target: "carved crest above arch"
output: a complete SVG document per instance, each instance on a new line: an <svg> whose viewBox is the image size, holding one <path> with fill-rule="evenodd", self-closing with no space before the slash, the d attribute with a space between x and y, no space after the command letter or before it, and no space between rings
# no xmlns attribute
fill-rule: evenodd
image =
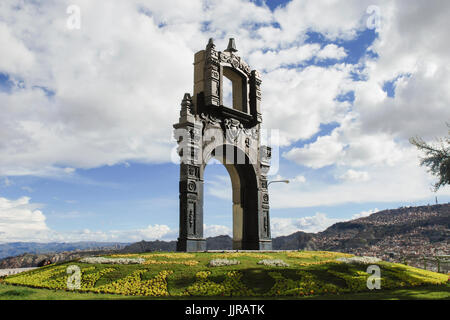
<svg viewBox="0 0 450 320"><path fill-rule="evenodd" d="M224 120L224 126L225 136L228 141L232 143L238 142L237 141L239 136L243 129L243 126L238 120L230 118L228 118Z"/></svg>

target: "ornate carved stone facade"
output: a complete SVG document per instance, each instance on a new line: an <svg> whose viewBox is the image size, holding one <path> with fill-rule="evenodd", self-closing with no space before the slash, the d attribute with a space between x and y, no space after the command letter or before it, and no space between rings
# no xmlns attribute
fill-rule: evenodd
<svg viewBox="0 0 450 320"><path fill-rule="evenodd" d="M178 153L181 159L180 166L180 231L177 247L177 251L206 251L206 242L203 236L203 174L207 163L213 157L221 161L229 173L232 182L233 196L233 248L258 250L271 249L271 243L269 209L269 199L267 187L267 174L270 166L271 148L260 145L261 141L260 127L262 119L261 110L261 78L257 70L252 70L236 53L234 39L230 39L228 48L222 52L217 50L211 38L205 49L196 53L194 61L194 87L193 96L186 92L182 101L179 122L174 125L176 138L178 142ZM232 83L232 105L224 105L223 80L226 76Z"/></svg>

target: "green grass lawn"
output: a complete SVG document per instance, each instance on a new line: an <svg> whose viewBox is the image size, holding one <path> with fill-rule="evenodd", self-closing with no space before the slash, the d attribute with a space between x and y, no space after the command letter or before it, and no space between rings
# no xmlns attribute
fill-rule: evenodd
<svg viewBox="0 0 450 320"><path fill-rule="evenodd" d="M450 288L447 282L448 276L403 265L384 262L375 263L381 268L381 290L368 290L366 284L369 275L366 271L368 265L337 262L336 258L350 255L327 252L300 252L252 253L147 253L124 256L128 258L142 257L146 264L119 265L115 264L89 264L76 261L47 266L0 280L0 299L170 299L340 299L450 299ZM77 265L82 271L80 289L73 291L67 290L67 280L69 276L66 271L69 265ZM237 265L214 267L208 266L210 260L219 258L235 259L241 262ZM289 265L280 267L256 264L263 259L281 259Z"/></svg>
<svg viewBox="0 0 450 320"><path fill-rule="evenodd" d="M14 285L0 284L0 300L99 300L122 299L189 299L205 299L205 297L145 297L127 296L112 294L105 294L70 292L62 290L56 290L36 288L32 288ZM427 300L450 300L450 285L443 285L441 286L429 286L404 289L385 290L369 292L337 295L331 295L304 297L276 297L278 299L326 300L406 300L414 300L418 299ZM249 300L255 299L259 300L264 299L276 299L273 297L248 297ZM242 297L220 297L218 299L242 299ZM213 297L211 299L217 299L218 297Z"/></svg>

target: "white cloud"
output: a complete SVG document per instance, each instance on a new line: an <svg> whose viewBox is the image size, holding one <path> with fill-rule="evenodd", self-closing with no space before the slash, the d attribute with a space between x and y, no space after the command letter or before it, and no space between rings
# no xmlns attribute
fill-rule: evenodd
<svg viewBox="0 0 450 320"><path fill-rule="evenodd" d="M108 230L106 231L85 229L81 230L75 230L60 232L53 230L49 231L46 235L35 241L43 242L65 242L88 241L119 242L138 242L144 240L148 241L157 240L175 240L178 235L178 230L174 230L166 225L154 224L156 225L149 225L145 228L139 229Z"/></svg>
<svg viewBox="0 0 450 320"><path fill-rule="evenodd" d="M79 2L82 16L81 30L71 30L65 29L65 8L63 3L25 3L19 8L11 1L3 4L0 14L1 19L9 22L9 29L15 30L16 41L12 36L1 38L7 42L2 48L14 48L15 41L32 50L36 62L31 66L26 65L26 72L10 75L14 79L23 79L20 87L16 86L9 92L0 92L0 102L4 116L0 120L0 134L5 142L0 147L0 174L35 174L50 173L61 167L87 168L118 163L127 160L160 162L169 160L172 131L171 124L176 121L179 103L183 93L191 87L191 64L185 62L193 60L193 51L188 47L190 34L195 31L187 28L183 32L166 34L153 18L138 12L135 2L116 2L105 7L86 1ZM54 95L47 95L42 86L52 91ZM1 72L12 72L4 67ZM14 16L14 20L6 18Z"/></svg>
<svg viewBox="0 0 450 320"><path fill-rule="evenodd" d="M223 235L228 235L232 237L232 231L229 227L221 225L204 225L204 237L213 237Z"/></svg>
<svg viewBox="0 0 450 320"><path fill-rule="evenodd" d="M136 239L140 237L147 240L149 239L153 240L162 238L171 232L171 229L166 225L161 225L157 224L155 225L150 225L143 229L139 229L137 233L134 237L134 239Z"/></svg>
<svg viewBox="0 0 450 320"><path fill-rule="evenodd" d="M380 210L376 208L367 211L363 211L359 213L353 215L352 218L353 219L355 219L367 217L379 211Z"/></svg>
<svg viewBox="0 0 450 320"><path fill-rule="evenodd" d="M308 139L319 131L321 123L340 122L344 112L348 110L349 106L348 102L337 101L335 97L346 92L348 85L351 81L349 75L351 68L344 64L337 64L327 68L315 66L309 66L303 69L277 69L264 75L262 84L262 88L264 96L263 111L265 115L264 124L267 129L280 129L280 145L285 146L300 139Z"/></svg>
<svg viewBox="0 0 450 320"><path fill-rule="evenodd" d="M370 49L377 54L378 58L364 57L360 64L365 79L346 84L345 89L354 90L355 99L352 112L345 110L340 119L335 116L340 125L331 134L301 148L294 148L283 155L299 164L314 168L333 165L330 171L341 180L339 184L331 184L325 181L318 181L308 189L301 188L283 189L284 194L279 196L275 194L272 199L276 206L301 206L355 202L374 201L412 201L431 197L430 186L433 179L424 168L419 167L419 153L408 142L408 138L417 135L429 140L435 137L441 137L447 134L446 122L450 119L449 71L450 61L448 54L450 48L445 34L449 24L447 16L450 12L450 4L433 1L424 6L419 0L406 3L399 1L384 2L380 1L378 5L381 10L382 18L378 37ZM392 81L395 88L395 97L389 97L383 88L388 81ZM446 195L450 194L449 188L443 188L439 194ZM312 114L309 120L315 121L316 117ZM328 195L325 201L321 200L324 194Z"/></svg>
<svg viewBox="0 0 450 320"><path fill-rule="evenodd" d="M227 36L235 36L242 56L257 63L267 56L267 66L271 65L270 52L263 54L262 50L271 41L270 36L258 38L258 28L251 27L253 23L265 25L282 19L283 34L288 34L292 27L284 9L279 9L273 14L266 6L260 7L249 1L233 0L225 4L220 1L200 1L160 3L142 3L138 1L116 2L105 5L87 1L78 1L82 15L80 31L66 29L65 4L51 1L37 4L29 1L18 8L13 0L4 2L0 15L3 21L1 32L5 58L0 70L9 74L16 86L9 92L0 92L0 103L4 108L0 122L0 134L5 142L0 145L0 175L52 175L61 171L61 167L86 168L123 163L127 161L160 162L170 160L172 122L176 122L180 99L191 86L193 53L205 46L208 37L215 36L218 47L226 47ZM280 96L293 97L282 102L286 115L267 121L268 127L277 128L283 122L284 143L311 136L318 130L321 121L333 121L341 104L333 101L335 95L341 91L341 82L349 72L343 65L330 68L311 67L301 72L284 70L264 75L266 106L276 110L281 102L271 103ZM298 41L288 47L283 47L275 54L280 63L294 63L311 58L344 58L343 49L332 44L321 49L318 44L304 44ZM285 87L284 94L274 87L274 81ZM298 113L298 101L302 101L302 112ZM274 48L284 40L279 38ZM308 6L317 6L311 1ZM305 32L305 28L294 32Z"/></svg>
<svg viewBox="0 0 450 320"><path fill-rule="evenodd" d="M338 46L334 44L328 44L321 50L317 54L317 58L320 60L331 59L335 59L339 60L345 58L347 55L344 48Z"/></svg>
<svg viewBox="0 0 450 320"><path fill-rule="evenodd" d="M279 37L279 41L287 42L294 41L301 37L309 30L313 30L321 33L331 39L341 38L350 39L354 37L357 31L365 27L365 11L369 4L373 4L373 1L347 1L344 3L336 1L298 0L293 0L283 7L276 10L274 14L281 27L283 32L277 33Z"/></svg>
<svg viewBox="0 0 450 320"><path fill-rule="evenodd" d="M240 54L255 67L268 70L263 76L263 107L265 128L280 128L282 146L289 146L292 142L310 138L320 130L320 125L335 122L341 125L328 136L322 137L302 148L294 148L284 154L288 159L311 168L336 167L330 175L346 177L339 185L321 184L308 178L309 185L294 184L277 186L273 199L275 205L302 206L325 202L329 204L372 200L391 201L419 199L429 195L430 177L418 166L417 155L406 139L417 134L429 139L447 134L445 123L450 117L450 66L448 34L450 3L439 1L345 1L294 0L272 12L266 6L258 7L254 3L240 0L227 1L115 2L107 5L89 1L78 1L82 11L81 30L71 31L66 28L65 4L54 1L23 3L19 8L13 0L2 2L0 13L0 44L3 49L0 55L0 72L8 74L13 84L10 90L0 91L0 175L73 175L73 170L133 161L154 162L169 161L173 121L177 120L181 96L192 87L192 61L194 52L204 47L209 36L216 37L217 48L225 48L229 36L235 36ZM341 45L343 40L356 38L357 32L366 29L368 5L378 5L382 16L378 36L370 49L378 57L364 56L357 66L341 62L327 67L312 66L296 69L278 68L284 64L298 64L310 59L316 61L327 58L342 59L347 54ZM324 47L304 42L308 31L318 32L328 40L339 40ZM339 101L335 97L354 90L355 104ZM395 85L395 97L388 97L382 87L391 80ZM359 71L365 80L353 80L350 73ZM286 195L277 195L277 190L284 190Z"/></svg>
<svg viewBox="0 0 450 320"><path fill-rule="evenodd" d="M9 186L13 185L13 182L7 177L6 176L3 180L3 184L5 187L9 187Z"/></svg>
<svg viewBox="0 0 450 320"><path fill-rule="evenodd" d="M292 179L290 181L294 183L304 183L306 182L306 178L302 175L298 175L296 176Z"/></svg>
<svg viewBox="0 0 450 320"><path fill-rule="evenodd" d="M251 54L249 58L249 62L252 63L252 66L260 70L272 70L276 69L281 66L287 66L292 64L296 65L304 62L311 59L315 56L319 54L320 50L320 44L306 44L301 46L293 47L277 51L275 50L264 52L258 50Z"/></svg>
<svg viewBox="0 0 450 320"><path fill-rule="evenodd" d="M88 229L77 231L59 232L48 227L46 223L46 218L43 212L38 209L39 205L30 202L30 198L24 197L14 200L0 197L0 242L35 241L40 242L63 241L129 241L152 240L166 238L175 239L175 232L166 225L150 225L145 228L132 230L92 231Z"/></svg>
<svg viewBox="0 0 450 320"><path fill-rule="evenodd" d="M143 228L135 229L111 230L105 231L85 229L60 232L49 228L46 223L46 218L43 212L38 209L39 205L31 202L29 197L22 197L16 200L11 200L6 198L0 197L0 243L5 242L31 241L42 242L48 242L101 241L135 242L143 240L176 240L178 236L178 229L173 229L166 225L162 224L149 225ZM212 237L220 235L232 235L232 231L228 226L214 225L204 225L204 237ZM76 218L80 217L80 212L69 213Z"/></svg>
<svg viewBox="0 0 450 320"><path fill-rule="evenodd" d="M287 152L283 154L284 157L297 163L303 165L313 168L317 169L329 165L334 164L337 160L344 148L343 144L338 142L336 133L331 135L319 137L315 142L307 145L302 148L293 148Z"/></svg>
<svg viewBox="0 0 450 320"><path fill-rule="evenodd" d="M349 181L362 182L367 181L370 179L370 175L365 171L358 171L350 169L343 174L338 177L338 178L342 180Z"/></svg>
<svg viewBox="0 0 450 320"><path fill-rule="evenodd" d="M332 225L338 222L342 222L351 220L370 216L370 215L379 211L377 208L365 211L355 214L349 219L345 219L329 218L326 214L317 212L314 216L309 216L298 218L271 218L271 228L273 237L284 236L300 231L311 233L315 233L323 231Z"/></svg>
<svg viewBox="0 0 450 320"><path fill-rule="evenodd" d="M0 47L3 48L0 52L0 72L7 73L15 74L19 74L25 72L32 67L34 61L34 57L32 53L28 49L21 40L16 37L12 32L8 26L1 22L0 23Z"/></svg>
<svg viewBox="0 0 450 320"><path fill-rule="evenodd" d="M310 232L314 233L319 232L324 230L333 224L341 220L338 219L330 218L325 214L321 213L317 213L313 216L310 216L298 218L271 218L271 229L272 237L275 237L289 235L297 231Z"/></svg>
<svg viewBox="0 0 450 320"><path fill-rule="evenodd" d="M46 239L46 233L50 231L46 224L46 219L43 213L30 203L30 198L26 197L23 197L16 200L10 200L6 198L0 197L0 242L30 241L34 241L42 238Z"/></svg>
<svg viewBox="0 0 450 320"><path fill-rule="evenodd" d="M400 1L383 3L382 10L383 22L380 29L380 34L370 49L379 55L376 60L369 59L365 71L368 81L361 82L356 86L355 99L355 105L360 115L361 122L367 132L382 132L394 134L398 139L406 139L412 136L419 135L428 139L446 134L445 122L450 118L450 111L448 107L450 101L449 84L450 58L448 54L450 46L446 40L449 23L447 17L450 12L450 3L439 1L429 1L426 6L420 1L411 1L407 3ZM381 90L386 81L394 81L395 91L395 98L389 98Z"/></svg>
<svg viewBox="0 0 450 320"><path fill-rule="evenodd" d="M222 175L216 175L211 178L205 181L205 192L208 196L212 196L220 199L232 201L232 193L231 178L227 175L228 176ZM219 166L223 164L218 163Z"/></svg>
<svg viewBox="0 0 450 320"><path fill-rule="evenodd" d="M252 53L248 58L253 67L261 71L269 72L281 67L286 67L292 65L302 65L307 61L316 58L317 60L334 59L339 60L345 58L347 54L345 53L345 49L334 44L329 44L322 48L317 42L312 44L305 44L279 50L271 50L264 52L257 50Z"/></svg>
<svg viewBox="0 0 450 320"><path fill-rule="evenodd" d="M21 189L22 190L26 191L30 193L34 191L31 187L27 186L22 186Z"/></svg>
<svg viewBox="0 0 450 320"><path fill-rule="evenodd" d="M407 155L403 159L392 166L371 166L363 167L370 177L369 181L340 181L337 183L332 183L327 179L317 179L312 183L301 185L290 184L288 185L281 184L271 191L271 208L293 208L323 206L328 206L349 203L413 201L418 201L428 199L435 196L431 187L435 177L431 177L425 168L419 167L417 158L411 161L411 157ZM436 195L438 196L450 195L450 185L438 191Z"/></svg>

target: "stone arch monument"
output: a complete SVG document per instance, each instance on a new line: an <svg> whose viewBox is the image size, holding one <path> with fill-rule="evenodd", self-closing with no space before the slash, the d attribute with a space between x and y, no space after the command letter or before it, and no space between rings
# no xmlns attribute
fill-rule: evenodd
<svg viewBox="0 0 450 320"><path fill-rule="evenodd" d="M182 101L179 122L174 125L178 147L177 151L180 158L180 181L179 185L180 215L180 224L177 251L206 251L206 241L203 236L203 173L209 160L214 157L225 166L231 178L233 198L233 249L268 250L272 248L269 214L269 199L267 187L267 174L270 166L271 150L268 146L261 146L261 78L259 72L251 69L236 53L235 39L230 39L227 49L222 52L217 50L211 38L205 49L196 53L194 60L194 83L193 96L186 92ZM232 105L224 105L224 92L223 88L224 76L232 83Z"/></svg>

